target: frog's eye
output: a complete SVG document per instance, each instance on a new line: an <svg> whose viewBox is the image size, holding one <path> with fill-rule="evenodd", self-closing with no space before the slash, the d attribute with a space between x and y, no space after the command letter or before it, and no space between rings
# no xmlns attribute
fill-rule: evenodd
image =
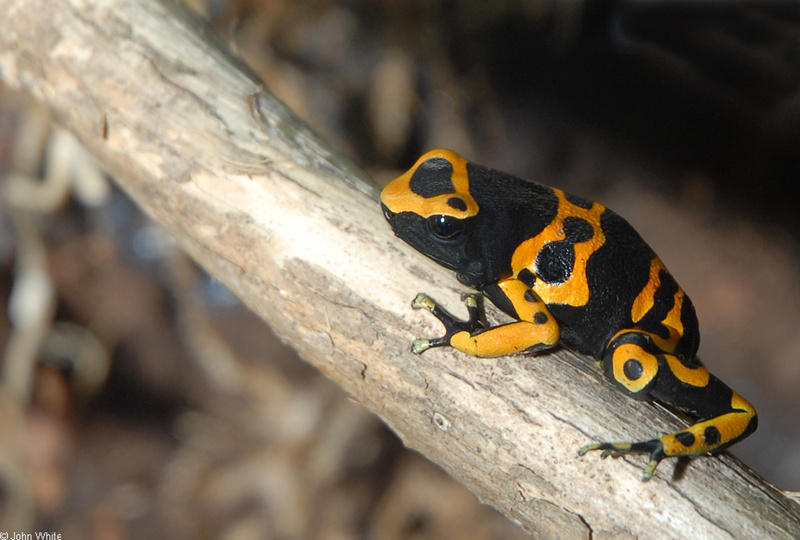
<svg viewBox="0 0 800 540"><path fill-rule="evenodd" d="M428 218L427 219L428 228L432 234L441 239L452 239L462 232L464 227L463 221L452 216L444 215L435 215Z"/></svg>

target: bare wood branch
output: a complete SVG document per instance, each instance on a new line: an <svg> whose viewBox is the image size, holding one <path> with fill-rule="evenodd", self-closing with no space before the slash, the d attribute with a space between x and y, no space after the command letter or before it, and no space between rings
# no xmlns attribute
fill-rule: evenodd
<svg viewBox="0 0 800 540"><path fill-rule="evenodd" d="M676 538L689 534L701 538L800 538L800 514L796 505L729 456L691 461L678 478L673 478L674 463L663 463L650 483L639 482L642 459L599 460L595 454L579 459L576 449L593 439L645 438L680 425L672 416L648 404L634 402L610 387L590 360L565 351L538 357L515 356L488 361L438 349L416 358L408 350L413 337L441 332L432 319L409 309L411 297L423 290L454 305L463 290L449 274L396 240L380 215L375 188L364 175L316 137L271 96L247 70L220 50L199 23L174 4L155 0L0 0L0 71L5 82L34 96L74 132L127 192L201 264L224 283L304 357L392 427L409 446L420 451L539 538Z"/></svg>

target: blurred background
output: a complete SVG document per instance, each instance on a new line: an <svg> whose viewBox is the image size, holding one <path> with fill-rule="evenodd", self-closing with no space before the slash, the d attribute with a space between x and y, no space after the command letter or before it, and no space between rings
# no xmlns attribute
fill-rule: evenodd
<svg viewBox="0 0 800 540"><path fill-rule="evenodd" d="M701 357L711 370L754 403L760 412L760 430L731 451L780 489L800 491L800 212L800 5L796 2L591 1L499 0L484 2L434 0L196 0L188 2L265 81L266 87L384 184L429 148L448 147L477 162L597 199L626 217L654 247L695 303L702 326ZM76 141L27 98L0 87L0 340L3 361L0 400L0 471L2 530L61 532L64 538L380 539L525 538L523 532L400 442L387 428L296 356L216 282L193 265L102 173Z"/></svg>

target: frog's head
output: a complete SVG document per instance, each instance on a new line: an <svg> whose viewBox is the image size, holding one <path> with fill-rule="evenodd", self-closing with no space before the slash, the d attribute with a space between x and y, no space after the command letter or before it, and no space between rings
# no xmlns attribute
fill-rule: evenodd
<svg viewBox="0 0 800 540"><path fill-rule="evenodd" d="M478 288L486 283L486 271L481 254L482 250L474 234L479 207L470 191L466 160L449 150L434 150L423 155L411 169L388 184L381 193L381 201L384 214L396 235L416 249L440 264L457 272L459 280L469 286Z"/></svg>

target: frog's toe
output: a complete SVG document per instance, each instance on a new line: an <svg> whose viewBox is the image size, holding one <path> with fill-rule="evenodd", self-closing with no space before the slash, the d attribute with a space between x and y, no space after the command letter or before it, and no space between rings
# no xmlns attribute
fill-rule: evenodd
<svg viewBox="0 0 800 540"><path fill-rule="evenodd" d="M629 454L649 454L649 460L643 470L642 481L647 481L651 479L657 466L664 457L666 457L662 441L658 439L638 442L606 442L594 443L583 446L578 452L581 457L590 451L601 450L601 459L610 456L616 457Z"/></svg>
<svg viewBox="0 0 800 540"><path fill-rule="evenodd" d="M418 293L411 303L412 309L425 309L432 312L436 307L437 305L435 301L425 293Z"/></svg>
<svg viewBox="0 0 800 540"><path fill-rule="evenodd" d="M431 347L431 340L427 339L415 339L412 343L412 350L411 348L413 354L417 355L421 354L427 350Z"/></svg>

